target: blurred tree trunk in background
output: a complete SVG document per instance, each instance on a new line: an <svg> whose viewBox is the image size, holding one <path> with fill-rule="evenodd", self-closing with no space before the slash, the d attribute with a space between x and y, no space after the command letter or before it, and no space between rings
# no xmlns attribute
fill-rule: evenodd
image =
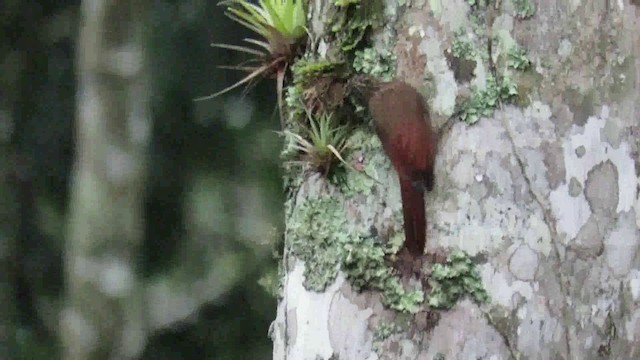
<svg viewBox="0 0 640 360"><path fill-rule="evenodd" d="M14 153L9 141L13 122L10 109L0 93L0 354L11 354L15 346L15 333L17 322L17 312L15 280L16 268L15 257L16 239L18 231L18 206L16 196L15 178Z"/></svg>
<svg viewBox="0 0 640 360"><path fill-rule="evenodd" d="M384 184L337 185L318 176L306 177L288 202L286 272L277 318L272 327L275 359L354 359L636 359L640 357L640 200L639 190L640 80L640 2L633 0L577 3L551 0L437 1L385 1L384 22L373 35L372 53L398 55L395 76L425 93L433 121L439 126L452 116L481 116L473 126L460 121L445 129L440 142L434 191L427 195L428 233L427 254L458 248L470 254L491 300L482 306L463 298L447 310L422 305L415 314L402 314L382 306L379 291L357 293L349 280L356 279L364 289L384 275L380 244L389 241L384 227L391 224L402 236L398 182L372 131L363 125L358 137L362 150L346 160L359 161ZM334 0L310 1L314 20L310 25L321 56L343 39L341 31L357 29L363 22L331 27ZM375 285L397 295L404 310L414 299L384 283ZM459 289L463 286L451 275L440 282ZM330 279L322 292L307 288ZM498 105L516 89L511 105ZM492 75L500 88L489 88ZM423 282L426 300L432 290ZM333 271L338 265L342 269L336 277Z"/></svg>
<svg viewBox="0 0 640 360"><path fill-rule="evenodd" d="M149 70L147 66L148 24L148 3L144 1L98 1L82 1L78 53L78 85L77 104L76 159L73 178L65 261L66 302L61 317L64 359L70 360L129 359L137 357L144 347L147 334L143 312L143 292L138 273L139 247L143 238L143 205L147 150L151 130Z"/></svg>

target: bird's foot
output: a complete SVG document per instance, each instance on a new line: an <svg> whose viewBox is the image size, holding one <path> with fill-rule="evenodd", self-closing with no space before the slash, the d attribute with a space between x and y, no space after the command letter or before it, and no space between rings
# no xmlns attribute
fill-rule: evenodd
<svg viewBox="0 0 640 360"><path fill-rule="evenodd" d="M428 257L425 254L417 256L411 253L406 249L402 249L398 254L395 262L394 267L398 272L403 280L407 281L412 279L416 279L421 280L423 273L423 266L426 262Z"/></svg>

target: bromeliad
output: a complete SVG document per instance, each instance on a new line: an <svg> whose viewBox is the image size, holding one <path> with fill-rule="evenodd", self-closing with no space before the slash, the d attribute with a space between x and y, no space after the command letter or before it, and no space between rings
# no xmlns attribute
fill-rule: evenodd
<svg viewBox="0 0 640 360"><path fill-rule="evenodd" d="M218 3L227 7L225 13L228 17L261 36L264 39L243 39L254 47L217 43L211 46L242 52L254 57L242 65L230 66L220 66L222 68L246 71L250 73L234 84L209 96L199 98L195 100L204 100L216 97L244 84L248 84L260 77L271 77L275 75L277 83L278 104L282 120L282 96L285 76L287 69L295 57L300 53L307 34L306 23L306 9L304 0L259 0L259 6L245 0L229 0Z"/></svg>

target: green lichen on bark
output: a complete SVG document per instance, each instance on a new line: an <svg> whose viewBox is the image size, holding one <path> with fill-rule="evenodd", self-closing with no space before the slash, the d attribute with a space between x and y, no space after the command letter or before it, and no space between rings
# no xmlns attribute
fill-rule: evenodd
<svg viewBox="0 0 640 360"><path fill-rule="evenodd" d="M532 0L513 0L513 4L515 12L515 16L519 18L524 19L531 17L535 14L535 7L531 1Z"/></svg>
<svg viewBox="0 0 640 360"><path fill-rule="evenodd" d="M459 30L455 33L451 48L451 52L454 57L461 59L474 60L476 56L476 51L474 48L472 43L464 31Z"/></svg>
<svg viewBox="0 0 640 360"><path fill-rule="evenodd" d="M335 0L333 3L334 7L329 17L330 28L336 39L336 42L342 51L351 51L357 47L369 29L374 29L384 25L384 18L383 14L384 8L384 4L382 0Z"/></svg>
<svg viewBox="0 0 640 360"><path fill-rule="evenodd" d="M343 76L344 71L343 67L344 63L316 57L307 53L306 55L300 58L291 66L292 78L292 84L286 88L285 102L287 109L287 124L293 127L293 131L300 130L296 125L298 120L305 116L305 93L316 84L318 84L318 80L322 78L337 78Z"/></svg>
<svg viewBox="0 0 640 360"><path fill-rule="evenodd" d="M284 279L285 275L284 267L283 267L281 259L278 259L278 266L274 268L268 270L259 278L258 283L268 294L277 299L281 298L284 290L284 285L282 280Z"/></svg>
<svg viewBox="0 0 640 360"><path fill-rule="evenodd" d="M454 251L447 259L446 264L435 264L432 269L429 281L431 287L431 291L428 296L428 303L432 308L448 309L452 308L461 296L468 295L474 300L479 303L485 303L489 302L489 296L482 284L481 278L476 266L465 252L459 251Z"/></svg>
<svg viewBox="0 0 640 360"><path fill-rule="evenodd" d="M400 333L404 330L401 326L394 322L382 321L374 328L373 336L372 347L376 354L381 355L383 354L384 348L383 348L385 340L394 335Z"/></svg>
<svg viewBox="0 0 640 360"><path fill-rule="evenodd" d="M481 117L490 116L498 105L502 102L506 102L510 100L518 94L517 86L510 78L506 77L502 78L500 84L491 76L487 78L485 89L476 88L469 99L459 105L458 111L462 120L470 124L477 122Z"/></svg>
<svg viewBox="0 0 640 360"><path fill-rule="evenodd" d="M494 21L499 15L499 10L487 1L473 0L467 0L471 10L469 16L470 21L466 28L458 29L454 34L451 46L451 54L458 59L475 61L487 70L490 75L484 78L484 83L475 83L472 88L471 95L456 105L456 112L461 119L471 125L481 118L491 116L493 112L500 104L526 98L526 94L519 93L527 90L527 87L520 88L518 79L531 67L531 62L527 55L526 49L517 44L508 32L493 29ZM522 14L521 19L533 15L530 4L526 1L514 1L513 5L517 14ZM474 36L469 36L470 31Z"/></svg>
<svg viewBox="0 0 640 360"><path fill-rule="evenodd" d="M387 256L396 252L397 247L380 243L373 237L357 232L348 226L342 202L335 197L324 196L316 199L309 199L299 205L288 223L287 236L291 253L305 262L304 285L306 289L321 292L334 281L339 271L342 270L356 291L371 290L382 292L382 302L390 308L402 312L412 313L417 312L424 301L424 293L420 290L406 290L387 262Z"/></svg>
<svg viewBox="0 0 640 360"><path fill-rule="evenodd" d="M396 54L388 50L377 50L374 48L366 48L355 52L355 57L353 63L353 67L356 72L371 75L384 81L390 81L395 76L396 70Z"/></svg>
<svg viewBox="0 0 640 360"><path fill-rule="evenodd" d="M345 252L343 258L343 269L351 283L356 290L369 289L380 291L382 295L382 303L395 310L408 313L414 313L419 310L424 300L424 293L420 290L406 290L392 268L386 264L386 256L394 253L392 249L385 249L381 244L377 244L371 239L357 237L345 244Z"/></svg>
<svg viewBox="0 0 640 360"><path fill-rule="evenodd" d="M364 129L355 129L348 141L352 146L352 151L348 161L358 167L357 171L347 169L338 175L333 179L343 195L349 198L358 194L370 196L376 185L376 180L381 170L390 170L388 160L382 149L381 143L378 137L373 133ZM362 162L358 157L363 156Z"/></svg>
<svg viewBox="0 0 640 360"><path fill-rule="evenodd" d="M516 45L512 47L507 51L507 66L513 69L523 71L527 70L531 64L531 62L527 56L525 49Z"/></svg>
<svg viewBox="0 0 640 360"><path fill-rule="evenodd" d="M333 62L326 59L316 58L308 55L299 59L293 64L291 68L293 76L293 83L294 85L303 87L314 81L316 81L318 77L337 72L337 68L343 63L337 62Z"/></svg>
<svg viewBox="0 0 640 360"><path fill-rule="evenodd" d="M316 291L322 291L336 278L342 253L342 246L347 240L349 236L346 230L347 226L345 213L341 203L334 197L321 197L316 199L308 199L298 206L288 222L287 235L291 253L305 262L305 277L304 286L308 289Z"/></svg>
<svg viewBox="0 0 640 360"><path fill-rule="evenodd" d="M283 260L283 234L276 226L266 236L271 247L271 257L277 265L276 267L268 268L258 280L258 285L262 287L266 292L275 298L278 299L282 298L284 291L284 280L286 273Z"/></svg>

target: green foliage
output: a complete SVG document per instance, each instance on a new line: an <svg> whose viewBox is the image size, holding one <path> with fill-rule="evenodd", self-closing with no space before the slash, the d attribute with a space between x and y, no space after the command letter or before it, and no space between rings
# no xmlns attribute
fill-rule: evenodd
<svg viewBox="0 0 640 360"><path fill-rule="evenodd" d="M531 1L529 0L513 0L513 4L515 9L515 15L521 19L525 19L530 17L534 15L535 11L535 7Z"/></svg>
<svg viewBox="0 0 640 360"><path fill-rule="evenodd" d="M232 85L211 95L199 98L198 101L216 97L245 84L249 84L265 74L276 74L278 102L282 123L283 90L285 73L288 65L293 61L299 48L300 41L306 34L306 15L305 0L259 0L259 6L245 0L228 0L219 3L228 7L225 15L261 36L264 40L252 39L243 40L255 47L215 43L212 46L244 53L254 57L242 65L234 66L226 66L226 68L247 71L248 75Z"/></svg>
<svg viewBox="0 0 640 360"><path fill-rule="evenodd" d="M458 113L460 113L461 119L469 124L475 123L482 117L490 116L498 105L502 102L505 102L517 95L517 85L508 77L504 77L500 83L497 83L494 77L489 76L486 81L486 85L484 89L476 89L472 94L471 98L459 105Z"/></svg>
<svg viewBox="0 0 640 360"><path fill-rule="evenodd" d="M308 113L307 117L310 125L303 127L302 135L288 130L284 130L284 134L287 139L283 153L284 157L296 156L302 153L303 159L300 161L292 161L301 165L309 165L314 169L327 175L330 171L331 167L335 160L343 161L341 153L348 148L348 141L349 129L344 125L339 125L334 120L332 114L325 113L318 116L313 116Z"/></svg>
<svg viewBox="0 0 640 360"><path fill-rule="evenodd" d="M356 52L355 53L355 57L353 63L353 67L356 72L372 75L384 81L389 81L394 77L396 69L396 54L387 50L378 51L373 48L367 48Z"/></svg>
<svg viewBox="0 0 640 360"><path fill-rule="evenodd" d="M269 40L274 40L275 36L273 30L277 31L278 34L288 40L296 40L306 34L306 16L305 1L301 0L259 0L260 6L244 0L229 0L219 3L227 6L227 10L225 13L228 17Z"/></svg>
<svg viewBox="0 0 640 360"><path fill-rule="evenodd" d="M456 251L447 258L446 264L434 264L429 282L432 289L428 297L428 303L431 307L436 308L449 309L454 306L457 300L465 294L469 294L474 300L480 303L487 303L489 300L489 296L483 287L480 275L475 265L466 253L461 251Z"/></svg>
<svg viewBox="0 0 640 360"><path fill-rule="evenodd" d="M351 51L357 46L363 38L367 30L371 28L375 29L383 25L384 21L383 13L384 9L384 3L380 0L369 0L365 1L355 0L334 0L333 4L337 7L330 18L331 30L336 37L337 42L343 51Z"/></svg>
<svg viewBox="0 0 640 360"><path fill-rule="evenodd" d="M525 49L518 46L513 46L508 50L507 55L507 66L514 69L522 71L527 70L531 64L530 60L528 58Z"/></svg>

